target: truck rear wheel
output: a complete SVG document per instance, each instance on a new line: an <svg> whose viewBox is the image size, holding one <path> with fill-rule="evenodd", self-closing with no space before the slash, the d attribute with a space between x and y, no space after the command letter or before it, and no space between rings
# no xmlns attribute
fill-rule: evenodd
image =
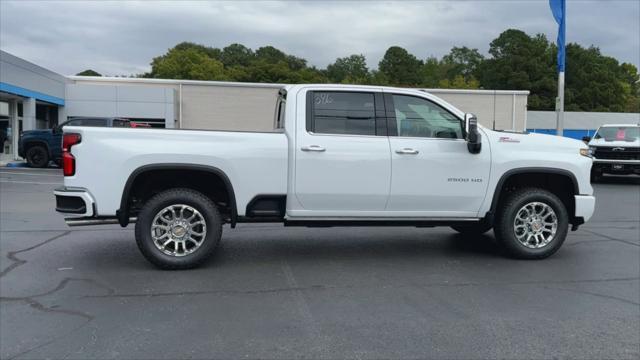
<svg viewBox="0 0 640 360"><path fill-rule="evenodd" d="M568 231L568 213L566 207L557 196L546 190L534 188L526 188L513 192L503 203L497 213L494 231L498 241L508 254L516 258L525 259L543 259L553 254L562 246Z"/></svg>
<svg viewBox="0 0 640 360"><path fill-rule="evenodd" d="M47 150L44 146L40 145L35 145L28 148L25 155L27 162L30 167L37 168L42 168L47 166L49 161L49 155Z"/></svg>
<svg viewBox="0 0 640 360"><path fill-rule="evenodd" d="M182 188L178 188L165 191L156 195L146 202L139 213L135 230L137 244L140 250L147 260L160 268L172 270L193 268L198 266L213 254L220 240L222 231L222 218L216 206L209 198L194 190Z"/></svg>

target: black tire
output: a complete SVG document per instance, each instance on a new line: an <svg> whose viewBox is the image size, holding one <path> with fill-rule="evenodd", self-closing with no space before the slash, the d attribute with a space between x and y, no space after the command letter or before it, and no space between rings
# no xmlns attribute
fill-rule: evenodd
<svg viewBox="0 0 640 360"><path fill-rule="evenodd" d="M39 145L35 145L28 148L25 155L28 163L30 167L37 168L42 168L47 166L49 162L49 156L48 151L45 146Z"/></svg>
<svg viewBox="0 0 640 360"><path fill-rule="evenodd" d="M494 226L494 231L496 238L503 249L512 257L522 259L542 259L550 256L556 252L562 245L565 240L568 230L569 221L567 209L560 199L552 193L543 189L533 188L525 188L516 191L509 195L507 199L500 205L496 215L496 220ZM539 202L548 205L555 213L557 221L557 225L556 232L552 240L546 245L540 248L533 249L526 246L517 239L514 224L517 213L522 207L531 202Z"/></svg>
<svg viewBox="0 0 640 360"><path fill-rule="evenodd" d="M493 228L493 224L483 220L477 223L466 225L457 225L451 226L452 229L466 236L473 235L481 235L487 232Z"/></svg>
<svg viewBox="0 0 640 360"><path fill-rule="evenodd" d="M137 245L146 259L161 269L172 270L187 269L199 266L213 254L221 238L223 221L218 209L211 199L194 190L182 188L177 188L164 191L154 196L145 203L138 215L135 230L135 234ZM194 208L202 215L206 226L206 232L200 246L191 253L180 256L166 254L155 245L151 232L151 227L154 219L159 212L169 206L183 204ZM185 249L183 244L181 249Z"/></svg>

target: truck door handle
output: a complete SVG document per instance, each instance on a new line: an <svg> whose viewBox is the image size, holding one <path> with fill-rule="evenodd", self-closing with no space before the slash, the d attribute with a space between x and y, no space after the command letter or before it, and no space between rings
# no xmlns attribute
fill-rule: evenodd
<svg viewBox="0 0 640 360"><path fill-rule="evenodd" d="M308 146L304 146L300 149L303 151L308 152L323 152L326 150L325 148L318 145L310 145Z"/></svg>
<svg viewBox="0 0 640 360"><path fill-rule="evenodd" d="M398 150L394 151L398 154L405 155L415 155L419 153L419 151L414 149L409 148L406 148Z"/></svg>

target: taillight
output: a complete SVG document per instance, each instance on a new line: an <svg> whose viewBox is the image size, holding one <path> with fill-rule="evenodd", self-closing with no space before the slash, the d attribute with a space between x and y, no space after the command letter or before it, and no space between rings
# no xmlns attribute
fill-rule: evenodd
<svg viewBox="0 0 640 360"><path fill-rule="evenodd" d="M75 173L75 158L70 152L71 147L81 142L81 135L77 133L66 133L63 135L62 154L63 172L64 176L73 176Z"/></svg>

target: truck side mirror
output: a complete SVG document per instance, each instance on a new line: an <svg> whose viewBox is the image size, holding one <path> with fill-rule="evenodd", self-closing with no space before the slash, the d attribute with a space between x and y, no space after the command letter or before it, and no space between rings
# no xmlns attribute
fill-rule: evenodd
<svg viewBox="0 0 640 360"><path fill-rule="evenodd" d="M468 151L473 154L478 154L481 150L481 135L477 127L477 119L475 115L467 113L464 118L466 139Z"/></svg>
<svg viewBox="0 0 640 360"><path fill-rule="evenodd" d="M591 141L591 137L589 136L584 136L583 138L582 136L582 141L586 143L590 142Z"/></svg>

